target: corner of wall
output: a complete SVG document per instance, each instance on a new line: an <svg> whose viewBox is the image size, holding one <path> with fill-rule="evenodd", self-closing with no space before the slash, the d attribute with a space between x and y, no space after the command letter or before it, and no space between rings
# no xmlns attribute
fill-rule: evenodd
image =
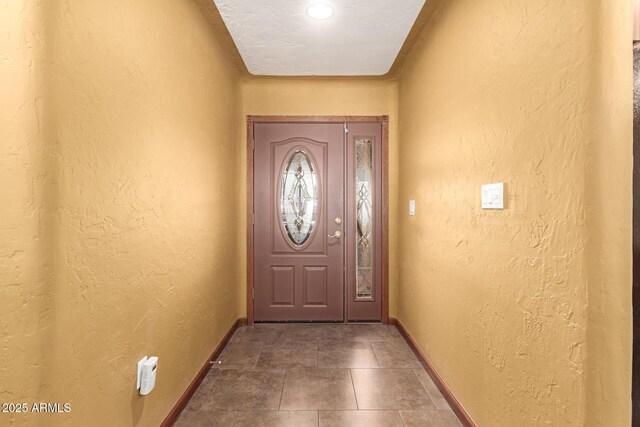
<svg viewBox="0 0 640 427"><path fill-rule="evenodd" d="M51 33L53 26L51 12L55 7L53 2L18 0L0 2L0 94L0 180L3 184L0 190L1 209L0 244L0 310L2 317L0 324L0 340L3 344L0 350L0 381L4 402L19 401L27 396L33 401L41 401L57 387L51 365L51 350L55 333L55 291L57 256L56 249L58 226L57 210L59 202L59 159L55 144L55 133L50 82ZM2 419L10 424L22 422L22 414L2 414Z"/></svg>
<svg viewBox="0 0 640 427"><path fill-rule="evenodd" d="M103 4L87 1L0 1L0 69L1 73L0 132L8 144L0 148L0 173L6 184L0 191L5 204L0 231L0 264L10 267L0 270L0 311L9 316L0 323L2 369L0 375L4 395L39 402L71 402L72 413L56 415L56 422L100 425L159 424L237 318L237 216L233 213L239 188L234 183L241 72L229 57L227 49L194 2L117 1ZM137 392L131 369L142 355L159 355L159 376L154 393L143 399ZM138 28L155 28L153 32L140 32Z"/></svg>
<svg viewBox="0 0 640 427"><path fill-rule="evenodd" d="M601 0L591 3L550 3L532 13L527 1L512 2L509 6L488 2L450 2L442 5L416 42L400 72L399 109L399 282L398 315L462 403L479 422L509 425L536 420L560 425L583 422L587 425L628 425L630 420L631 312L631 2ZM507 209L501 213L482 211L477 207L480 184L504 180L507 184ZM418 199L418 215L410 219L401 213L408 198Z"/></svg>
<svg viewBox="0 0 640 427"><path fill-rule="evenodd" d="M591 71L593 76L591 88L592 101L590 113L591 137L585 141L587 149L585 180L586 191L584 212L588 229L588 238L584 254L587 267L586 278L588 295L586 415L585 426L631 425L631 394L633 334L632 279L632 220L633 126L632 3L628 1L598 1L594 2L590 13L592 34Z"/></svg>

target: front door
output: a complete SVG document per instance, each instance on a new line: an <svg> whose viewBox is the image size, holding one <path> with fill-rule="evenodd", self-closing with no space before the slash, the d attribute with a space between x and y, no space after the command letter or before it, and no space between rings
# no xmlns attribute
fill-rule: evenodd
<svg viewBox="0 0 640 427"><path fill-rule="evenodd" d="M254 278L254 321L381 321L382 213L382 171L381 122L355 123L254 123Z"/></svg>
<svg viewBox="0 0 640 427"><path fill-rule="evenodd" d="M344 319L344 246L343 242L344 194L344 127L342 123L326 124L299 124L255 123L254 128L255 152L254 211L255 215L254 230L254 320L259 321L301 321L305 320L324 321L340 321Z"/></svg>

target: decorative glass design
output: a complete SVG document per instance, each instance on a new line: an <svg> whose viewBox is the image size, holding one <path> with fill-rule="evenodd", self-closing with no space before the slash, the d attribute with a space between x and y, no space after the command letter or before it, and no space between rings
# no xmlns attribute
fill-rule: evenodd
<svg viewBox="0 0 640 427"><path fill-rule="evenodd" d="M373 184L374 180L373 173L373 138L361 138L355 140L356 190L355 194L356 198L357 233L356 240L356 299L369 299L373 297L374 247L373 243L374 233Z"/></svg>
<svg viewBox="0 0 640 427"><path fill-rule="evenodd" d="M318 201L317 177L308 154L304 151L298 149L290 156L282 176L281 209L282 220L289 239L297 246L301 246L308 240L315 225Z"/></svg>

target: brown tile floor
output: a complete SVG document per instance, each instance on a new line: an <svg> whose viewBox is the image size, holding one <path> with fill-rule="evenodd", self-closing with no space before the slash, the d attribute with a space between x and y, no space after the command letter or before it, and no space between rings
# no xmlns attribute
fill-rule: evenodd
<svg viewBox="0 0 640 427"><path fill-rule="evenodd" d="M220 357L221 364L213 368L200 386L177 422L176 426L296 426L400 426L457 427L461 425L444 399L409 347L394 327L381 325L277 324L262 324L238 329Z"/></svg>

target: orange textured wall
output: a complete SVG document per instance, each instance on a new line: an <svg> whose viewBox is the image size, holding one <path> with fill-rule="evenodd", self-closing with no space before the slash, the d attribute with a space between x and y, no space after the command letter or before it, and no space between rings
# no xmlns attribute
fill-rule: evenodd
<svg viewBox="0 0 640 427"><path fill-rule="evenodd" d="M228 177L233 176L238 124L240 113L239 71L197 2L174 0L112 1L62 0L47 2L1 2L2 45L0 65L12 78L2 97L3 118L8 110L17 112L2 129L10 138L1 158L9 193L1 228L0 261L3 265L0 332L2 341L2 400L71 402L72 412L66 415L2 415L0 425L9 420L28 425L159 425L240 313L236 310L239 284L235 267L237 216L228 206L235 206L238 188ZM144 399L135 391L135 364L143 355L159 356L158 380L154 392ZM47 79L42 90L39 74Z"/></svg>
<svg viewBox="0 0 640 427"><path fill-rule="evenodd" d="M47 377L50 364L47 355L52 349L54 323L56 318L52 282L55 255L52 249L55 240L56 178L54 153L50 148L51 135L47 75L47 47L50 42L46 17L49 5L45 2L26 0L1 0L0 5L0 403L14 403L31 402L44 393L51 393L56 386ZM8 425L13 418L11 414L0 413L0 425Z"/></svg>
<svg viewBox="0 0 640 427"><path fill-rule="evenodd" d="M208 1L155 0L96 2L85 0L0 0L0 218L0 401L71 402L71 415L0 415L0 421L22 425L158 425L235 319L245 314L245 115L390 115L390 165L391 315L399 317L466 409L481 426L550 425L629 426L631 338L631 4L622 0L585 2L435 0L429 4L431 17L394 78L256 78L247 76L228 40L219 36ZM135 389L135 363L143 354L160 356L157 388L148 398L139 398ZM505 180L508 206L503 212L480 210L480 184ZM407 217L409 199L417 199L417 217Z"/></svg>
<svg viewBox="0 0 640 427"><path fill-rule="evenodd" d="M399 79L399 317L471 416L481 426L510 426L565 425L622 426L630 423L631 299L631 38L631 2L533 1L492 2L463 0L431 2L432 16L407 57ZM481 184L505 181L506 209L498 211L480 209ZM405 210L410 199L417 200L417 215L410 218Z"/></svg>

